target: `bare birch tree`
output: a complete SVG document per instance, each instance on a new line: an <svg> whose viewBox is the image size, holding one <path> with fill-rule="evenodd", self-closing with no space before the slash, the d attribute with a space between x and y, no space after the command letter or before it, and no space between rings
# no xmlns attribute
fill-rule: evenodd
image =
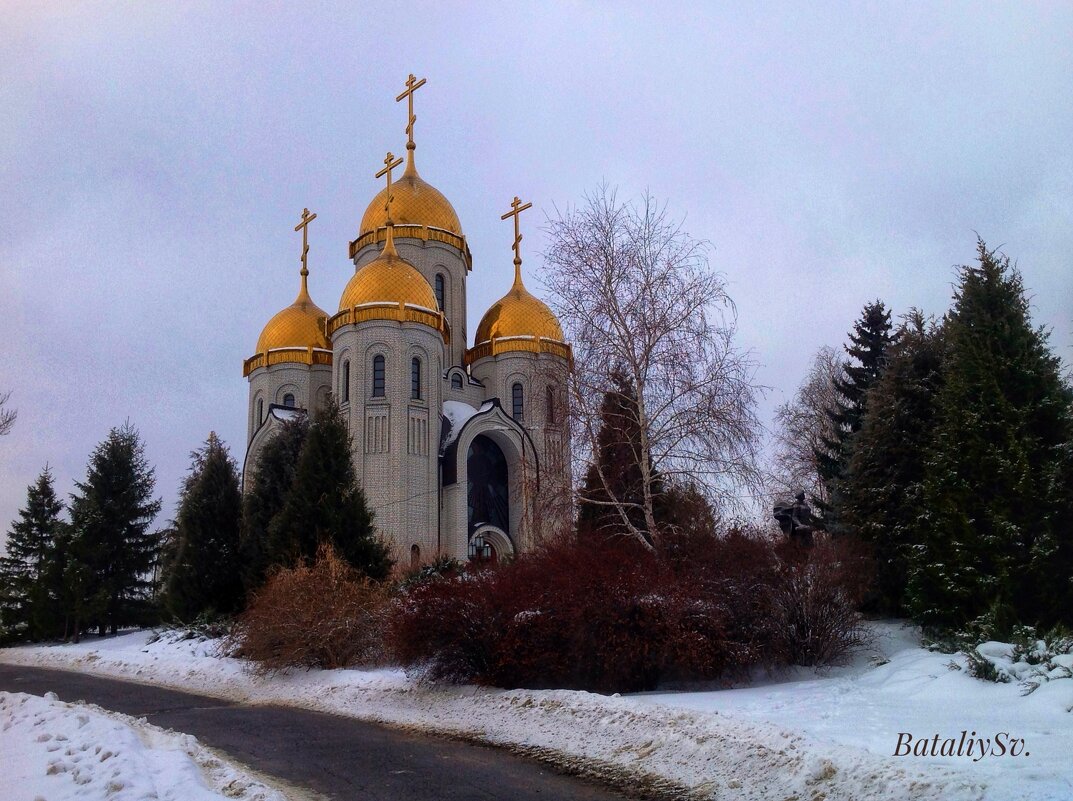
<svg viewBox="0 0 1073 801"><path fill-rule="evenodd" d="M723 277L709 269L707 243L691 238L650 195L633 204L619 201L615 191L603 185L581 203L549 220L545 279L576 356L571 385L574 442L583 461L573 475L585 476L589 465L595 465L605 490L604 499L583 498L617 508L625 531L649 548L658 547L659 527L654 511L661 485L702 487L717 510L740 509L742 494L758 491L763 481L757 458L760 424L754 412L760 391L754 383L754 361L734 345L735 311ZM630 453L641 475L641 499L632 501L615 496L613 484L596 457L601 405L617 374L622 376L637 399L631 410L639 436ZM644 530L630 521L643 512Z"/></svg>
<svg viewBox="0 0 1073 801"><path fill-rule="evenodd" d="M17 415L17 410L8 408L5 408L10 397L11 391L4 393L0 393L0 436L8 434L14 425Z"/></svg>
<svg viewBox="0 0 1073 801"><path fill-rule="evenodd" d="M837 379L845 379L844 363L835 347L823 346L816 353L808 374L797 390L795 398L777 407L775 414L775 444L771 491L780 499L788 499L802 490L811 498L824 504L829 502L826 483L821 479L817 454L823 452L826 443L835 438L835 425L830 410L835 408L839 398L836 386Z"/></svg>

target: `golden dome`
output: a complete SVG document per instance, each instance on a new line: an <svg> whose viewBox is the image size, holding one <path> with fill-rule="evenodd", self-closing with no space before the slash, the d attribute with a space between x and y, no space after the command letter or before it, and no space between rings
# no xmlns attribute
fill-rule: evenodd
<svg viewBox="0 0 1073 801"><path fill-rule="evenodd" d="M421 178L416 171L413 149L409 149L405 171L401 178L391 184L393 198L391 205L391 219L397 226L416 225L444 229L457 235L462 236L461 224L455 211L444 195ZM361 220L359 238L366 233L377 230L387 225L388 213L386 209L387 190L386 186L372 200Z"/></svg>
<svg viewBox="0 0 1073 801"><path fill-rule="evenodd" d="M257 342L256 353L261 354L280 348L313 348L330 350L331 346L325 332L326 312L315 305L308 292L306 275L302 274L300 291L294 303L273 316L264 328Z"/></svg>
<svg viewBox="0 0 1073 801"><path fill-rule="evenodd" d="M523 284L519 267L516 271L515 280L511 290L485 313L477 329L475 341L476 346L492 340L508 337L541 338L561 342L565 339L559 322L549 307L526 290Z"/></svg>
<svg viewBox="0 0 1073 801"><path fill-rule="evenodd" d="M392 226L389 225L384 248L378 257L357 271L349 281L342 294L339 306L340 311L369 303L411 304L436 312L438 308L437 300L430 284L410 263L398 256L393 243ZM398 196L397 192L392 207L396 205ZM392 189L396 188L399 184L393 184Z"/></svg>

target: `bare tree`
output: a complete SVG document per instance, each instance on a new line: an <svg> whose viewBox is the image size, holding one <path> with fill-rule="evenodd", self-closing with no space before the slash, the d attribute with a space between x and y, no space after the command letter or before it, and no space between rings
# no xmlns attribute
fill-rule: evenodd
<svg viewBox="0 0 1073 801"><path fill-rule="evenodd" d="M797 390L795 398L777 407L775 414L776 425L774 459L772 471L772 491L778 498L789 498L801 491L824 504L829 502L826 483L821 479L817 454L824 452L825 444L835 438L835 424L829 410L836 408L839 397L836 387L836 380L845 380L844 364L837 349L824 345L816 353L808 374Z"/></svg>
<svg viewBox="0 0 1073 801"><path fill-rule="evenodd" d="M574 441L582 445L578 456L585 461L573 474L584 477L587 467L594 464L606 491L603 499L583 499L617 508L627 532L652 549L660 531L653 511L662 484L702 487L718 509L741 508L742 492L754 492L763 482L756 458L761 427L754 410L760 390L753 382L755 369L751 357L734 347L735 311L723 277L709 269L706 242L691 238L650 195L636 204L620 202L615 191L603 185L576 207L548 220L549 247L546 253L546 281L576 357L571 383ZM632 412L638 436L630 455L641 473L641 500L619 498L595 457L601 404L616 372L622 376L637 399ZM643 512L644 530L630 522L639 510Z"/></svg>
<svg viewBox="0 0 1073 801"><path fill-rule="evenodd" d="M9 391L5 393L0 393L0 436L7 435L12 429L17 417L17 410L8 408L5 408L12 392Z"/></svg>

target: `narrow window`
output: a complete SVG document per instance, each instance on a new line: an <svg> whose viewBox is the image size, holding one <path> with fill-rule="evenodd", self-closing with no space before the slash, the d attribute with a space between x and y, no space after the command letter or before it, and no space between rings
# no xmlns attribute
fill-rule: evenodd
<svg viewBox="0 0 1073 801"><path fill-rule="evenodd" d="M258 426L262 425L264 420L263 409L263 399L259 398L257 402L257 422Z"/></svg>
<svg viewBox="0 0 1073 801"><path fill-rule="evenodd" d="M452 375L451 382L452 388L456 390L461 390L463 387L463 380L461 375L457 373Z"/></svg>
<svg viewBox="0 0 1073 801"><path fill-rule="evenodd" d="M556 423L556 413L555 390L553 386L548 386L546 390L547 416L547 423Z"/></svg>
<svg viewBox="0 0 1073 801"><path fill-rule="evenodd" d="M343 364L343 379L342 396L343 402L349 402L350 398L350 360L345 360Z"/></svg>
<svg viewBox="0 0 1073 801"><path fill-rule="evenodd" d="M443 274L437 274L435 277L434 288L439 311L444 311L445 307L445 280Z"/></svg>
<svg viewBox="0 0 1073 801"><path fill-rule="evenodd" d="M372 397L385 397L385 359L383 355L376 355L373 360L373 378Z"/></svg>
<svg viewBox="0 0 1073 801"><path fill-rule="evenodd" d="M288 393L284 395L283 402L283 406L290 408L294 408L296 404L295 403L295 397L293 393Z"/></svg>
<svg viewBox="0 0 1073 801"><path fill-rule="evenodd" d="M410 562L412 570L419 567L421 558L419 545L413 544L411 548L410 557Z"/></svg>
<svg viewBox="0 0 1073 801"><path fill-rule="evenodd" d="M411 399L421 399L421 362L419 358L414 357L411 362Z"/></svg>
<svg viewBox="0 0 1073 801"><path fill-rule="evenodd" d="M512 387L513 418L520 423L523 419L523 407L524 403L523 388L521 383L515 383Z"/></svg>

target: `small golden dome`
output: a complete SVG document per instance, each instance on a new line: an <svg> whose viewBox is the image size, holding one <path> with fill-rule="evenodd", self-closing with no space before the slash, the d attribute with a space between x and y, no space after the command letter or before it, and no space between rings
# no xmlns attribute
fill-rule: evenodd
<svg viewBox="0 0 1073 801"><path fill-rule="evenodd" d="M277 348L313 348L330 350L331 346L325 332L326 313L314 304L308 292L306 275L302 274L300 291L294 303L273 316L264 328L257 342L256 353L261 354Z"/></svg>
<svg viewBox="0 0 1073 801"><path fill-rule="evenodd" d="M392 195L391 218L396 226L416 225L444 229L461 237L462 233L460 221L454 209L444 195L418 175L414 161L414 149L409 149L405 171L401 178L391 184ZM371 231L375 231L387 225L388 213L386 209L387 191L386 186L372 199L361 221L358 238Z"/></svg>
<svg viewBox="0 0 1073 801"><path fill-rule="evenodd" d="M521 279L520 267L518 267L512 289L485 313L476 331L475 346L492 340L508 337L541 338L562 342L564 335L559 322L549 307L526 290Z"/></svg>
<svg viewBox="0 0 1073 801"><path fill-rule="evenodd" d="M416 268L397 254L393 243L392 226L389 225L384 248L378 257L357 271L349 281L342 294L339 306L340 311L368 303L411 304L436 312L438 305L432 287ZM396 201L391 204L394 208L398 197L396 193ZM399 184L392 184L393 190Z"/></svg>

